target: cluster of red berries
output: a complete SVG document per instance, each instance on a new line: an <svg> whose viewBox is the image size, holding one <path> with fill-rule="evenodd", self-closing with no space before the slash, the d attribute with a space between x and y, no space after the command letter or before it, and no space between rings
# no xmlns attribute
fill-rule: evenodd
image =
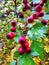
<svg viewBox="0 0 49 65"><path fill-rule="evenodd" d="M33 3L31 0L30 4L31 8L33 5L34 7L40 4L41 6L45 5L43 4L47 2L47 0L42 0L42 2L37 3Z"/></svg>
<svg viewBox="0 0 49 65"><path fill-rule="evenodd" d="M41 5L37 5L35 8L35 10L38 15L38 17L40 17L44 16L44 11L43 13ZM44 25L48 24L47 23L47 21L45 20L41 20L41 23Z"/></svg>
<svg viewBox="0 0 49 65"><path fill-rule="evenodd" d="M46 1L47 3L47 0L42 0L42 3L39 2L39 3L32 4L34 3L31 1L28 6L28 0L23 0L24 5L23 10L24 13L27 9L30 9L30 7L34 6L34 7L38 5L41 5L41 8L43 6Z"/></svg>
<svg viewBox="0 0 49 65"><path fill-rule="evenodd" d="M18 50L18 52L21 56L22 55L25 53L30 53L31 50L30 49L29 44L25 36L21 36L18 41L18 43L22 44L21 45Z"/></svg>
<svg viewBox="0 0 49 65"><path fill-rule="evenodd" d="M17 25L16 20L15 20L11 22L11 27L12 25L11 30L12 32L16 32L16 27L15 26Z"/></svg>
<svg viewBox="0 0 49 65"><path fill-rule="evenodd" d="M34 22L34 19L38 19L38 17L40 17L44 16L44 12L40 10L42 10L42 9L41 5L37 5L35 8L36 13L32 15L29 17L28 18L28 23L30 23Z"/></svg>
<svg viewBox="0 0 49 65"><path fill-rule="evenodd" d="M34 19L38 19L38 17L43 17L44 16L44 12L42 11L42 7L39 3L39 5L35 6L35 11L37 12L29 17L28 17L27 21L28 19L28 23L30 23L34 22ZM47 22L46 20L42 20L41 22L44 26L45 24L46 26Z"/></svg>
<svg viewBox="0 0 49 65"><path fill-rule="evenodd" d="M29 23L33 23L34 21L34 19L38 19L38 17L43 17L44 16L44 12L42 10L42 6L43 6L46 1L47 3L47 0L42 0L42 3L38 3L36 4L37 3L33 4L33 2L31 2L29 7L28 2L27 0L23 0L24 5L23 10L24 13L26 10L26 9L30 9L30 5L31 6L35 6L35 9L36 13L31 16L27 18L28 22ZM48 24L47 23L47 21L45 20L43 20L40 22L44 25ZM22 14L21 15L22 17Z"/></svg>
<svg viewBox="0 0 49 65"><path fill-rule="evenodd" d="M13 39L15 35L14 32L16 32L16 27L15 27L17 24L16 20L15 20L11 22L11 26L12 26L10 30L12 31L8 33L7 36L8 39Z"/></svg>

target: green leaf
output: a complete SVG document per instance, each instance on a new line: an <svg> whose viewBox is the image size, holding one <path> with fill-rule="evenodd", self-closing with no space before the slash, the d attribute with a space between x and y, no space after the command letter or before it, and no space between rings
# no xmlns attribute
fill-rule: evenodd
<svg viewBox="0 0 49 65"><path fill-rule="evenodd" d="M49 13L47 12L42 18L42 19L47 20L49 20ZM47 13L48 13L48 14L47 15Z"/></svg>
<svg viewBox="0 0 49 65"><path fill-rule="evenodd" d="M0 12L0 17L2 14L2 12Z"/></svg>
<svg viewBox="0 0 49 65"><path fill-rule="evenodd" d="M15 65L16 63L16 61L14 60L9 64L11 65Z"/></svg>
<svg viewBox="0 0 49 65"><path fill-rule="evenodd" d="M43 25L39 22L37 23L33 26L33 28L38 29L40 29Z"/></svg>
<svg viewBox="0 0 49 65"><path fill-rule="evenodd" d="M25 56L24 61L24 65L36 65L34 61L29 55L25 55L24 58Z"/></svg>
<svg viewBox="0 0 49 65"><path fill-rule="evenodd" d="M36 23L29 31L28 29L28 33L27 33L30 39L34 40L37 39L45 37L45 34L48 28L48 26L44 26L40 23Z"/></svg>
<svg viewBox="0 0 49 65"><path fill-rule="evenodd" d="M24 3L20 4L19 8L18 6L17 8L17 12L21 10L23 8L23 4Z"/></svg>
<svg viewBox="0 0 49 65"><path fill-rule="evenodd" d="M14 41L17 43L18 43L18 40L21 35L20 34L16 34Z"/></svg>
<svg viewBox="0 0 49 65"><path fill-rule="evenodd" d="M31 51L30 56L38 56L39 54L35 51L33 52L32 53Z"/></svg>
<svg viewBox="0 0 49 65"><path fill-rule="evenodd" d="M17 2L22 2L22 0L17 0Z"/></svg>
<svg viewBox="0 0 49 65"><path fill-rule="evenodd" d="M41 42L38 42L38 41L33 41L33 43L31 44L31 50L35 52L36 51L39 54L39 56L41 59L44 59L44 48L43 48L43 45L41 45ZM40 46L41 45L41 46Z"/></svg>
<svg viewBox="0 0 49 65"><path fill-rule="evenodd" d="M19 51L15 51L14 53L14 57L18 58L20 56L18 52Z"/></svg>
<svg viewBox="0 0 49 65"><path fill-rule="evenodd" d="M24 54L24 55L18 58L18 62L17 65L36 65L34 61L28 54Z"/></svg>
<svg viewBox="0 0 49 65"><path fill-rule="evenodd" d="M7 31L10 32L10 28L11 28L10 24L8 22Z"/></svg>
<svg viewBox="0 0 49 65"><path fill-rule="evenodd" d="M46 9L47 7L46 12L49 12L49 0L47 0L47 2L45 3Z"/></svg>
<svg viewBox="0 0 49 65"><path fill-rule="evenodd" d="M8 40L7 44L9 45L7 46L12 45L10 44L14 41L12 40Z"/></svg>
<svg viewBox="0 0 49 65"><path fill-rule="evenodd" d="M24 19L22 18L18 18L18 20L20 23L24 23Z"/></svg>
<svg viewBox="0 0 49 65"><path fill-rule="evenodd" d="M24 62L23 57L19 57L17 63L17 65L24 65Z"/></svg>

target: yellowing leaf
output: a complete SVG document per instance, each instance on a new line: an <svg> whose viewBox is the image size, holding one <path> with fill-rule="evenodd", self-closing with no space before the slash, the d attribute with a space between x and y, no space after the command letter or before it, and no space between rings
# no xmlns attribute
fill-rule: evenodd
<svg viewBox="0 0 49 65"><path fill-rule="evenodd" d="M48 54L49 50L49 45L45 46L44 47L45 50Z"/></svg>

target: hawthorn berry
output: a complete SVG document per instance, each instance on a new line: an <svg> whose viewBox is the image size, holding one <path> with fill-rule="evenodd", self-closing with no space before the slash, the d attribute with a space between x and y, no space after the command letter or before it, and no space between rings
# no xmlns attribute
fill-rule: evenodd
<svg viewBox="0 0 49 65"><path fill-rule="evenodd" d="M9 32L7 35L7 39L13 39L15 35L14 34L13 32Z"/></svg>
<svg viewBox="0 0 49 65"><path fill-rule="evenodd" d="M42 9L41 5L37 5L35 8L35 11L40 12Z"/></svg>
<svg viewBox="0 0 49 65"><path fill-rule="evenodd" d="M24 49L28 48L29 47L29 43L26 41L23 45Z"/></svg>
<svg viewBox="0 0 49 65"><path fill-rule="evenodd" d="M18 40L18 43L23 44L26 42L26 37L25 36L21 36Z"/></svg>
<svg viewBox="0 0 49 65"><path fill-rule="evenodd" d="M19 12L18 15L20 18L23 18L23 16L24 18L23 13Z"/></svg>
<svg viewBox="0 0 49 65"><path fill-rule="evenodd" d="M11 26L15 27L17 24L16 20L15 20L11 22Z"/></svg>
<svg viewBox="0 0 49 65"><path fill-rule="evenodd" d="M45 24L46 26L47 22L46 20L42 20L41 22L44 26Z"/></svg>
<svg viewBox="0 0 49 65"><path fill-rule="evenodd" d="M27 53L30 53L31 50L30 47L26 47L28 48L24 51Z"/></svg>
<svg viewBox="0 0 49 65"><path fill-rule="evenodd" d="M11 27L11 31L14 32L16 32L16 27Z"/></svg>
<svg viewBox="0 0 49 65"><path fill-rule="evenodd" d="M28 23L32 23L34 21L32 16L31 16L29 17L28 17L27 21L28 19Z"/></svg>
<svg viewBox="0 0 49 65"><path fill-rule="evenodd" d="M42 11L37 13L39 17L40 17L44 16L44 12Z"/></svg>
<svg viewBox="0 0 49 65"><path fill-rule="evenodd" d="M24 53L23 47L21 45L18 50L18 53L21 55L25 54Z"/></svg>
<svg viewBox="0 0 49 65"><path fill-rule="evenodd" d="M38 14L36 13L37 14L33 14L33 19L37 19L38 18Z"/></svg>

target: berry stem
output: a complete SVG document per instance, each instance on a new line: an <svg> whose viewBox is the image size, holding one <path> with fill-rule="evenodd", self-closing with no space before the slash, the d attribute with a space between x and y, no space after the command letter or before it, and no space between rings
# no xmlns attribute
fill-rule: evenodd
<svg viewBox="0 0 49 65"><path fill-rule="evenodd" d="M15 6L15 14L14 15L18 14L17 13L17 5L16 0L14 0Z"/></svg>

